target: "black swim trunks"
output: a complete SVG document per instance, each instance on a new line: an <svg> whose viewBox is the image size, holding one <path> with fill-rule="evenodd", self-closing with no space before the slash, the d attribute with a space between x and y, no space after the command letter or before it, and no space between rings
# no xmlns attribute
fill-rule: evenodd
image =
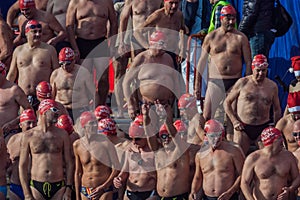
<svg viewBox="0 0 300 200"><path fill-rule="evenodd" d="M130 200L144 200L155 195L157 195L157 192L155 190L140 192L134 192L127 190L125 191L127 192L125 192L127 196Z"/></svg>
<svg viewBox="0 0 300 200"><path fill-rule="evenodd" d="M31 186L38 190L43 197L45 198L43 199L49 200L53 198L53 197L56 193L58 191L63 187L65 186L65 182L64 180L57 182L49 183L51 182L41 182L33 180L30 180L30 186Z"/></svg>
<svg viewBox="0 0 300 200"><path fill-rule="evenodd" d="M224 88L226 92L235 84L238 79L239 78L229 79L218 79L210 78L209 81L214 83L220 88Z"/></svg>
<svg viewBox="0 0 300 200"><path fill-rule="evenodd" d="M187 193L183 193L185 194L182 194L170 197L160 197L160 200L188 200L188 198L189 194Z"/></svg>
<svg viewBox="0 0 300 200"><path fill-rule="evenodd" d="M105 37L104 37L97 39L93 40L89 40L81 38L77 38L76 41L77 45L79 49L80 55L80 59L90 58L105 57L109 57L110 55L110 51L108 47L107 41Z"/></svg>
<svg viewBox="0 0 300 200"><path fill-rule="evenodd" d="M267 122L261 125L251 125L243 124L244 128L244 131L251 140L256 140L261 134L263 130L269 126L270 122L270 121Z"/></svg>
<svg viewBox="0 0 300 200"><path fill-rule="evenodd" d="M211 197L207 196L204 194L203 200L218 200L218 197ZM234 193L231 197L230 200L238 200L239 198L239 197L238 193Z"/></svg>

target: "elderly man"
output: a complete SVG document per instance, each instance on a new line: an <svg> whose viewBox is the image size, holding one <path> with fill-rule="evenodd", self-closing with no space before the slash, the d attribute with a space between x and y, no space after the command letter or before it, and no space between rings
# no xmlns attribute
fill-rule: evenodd
<svg viewBox="0 0 300 200"><path fill-rule="evenodd" d="M182 77L179 76L178 72L174 69L174 65L171 56L166 53L164 49L166 48L165 43L167 38L164 32L157 30L151 34L149 41L150 47L149 49L139 54L133 61L129 70L125 75L123 83L124 95L128 104L128 112L131 119L134 119L138 114L139 106L136 99L134 99L132 93L138 90L141 96L141 101L147 104L154 104L155 101L159 100L161 104L167 104L172 105L174 101L175 97L180 97L181 91L179 86L183 86L183 82ZM135 80L140 83L134 87L130 87Z"/></svg>
<svg viewBox="0 0 300 200"><path fill-rule="evenodd" d="M196 194L197 194L199 190L203 188L204 195L203 199L206 200L219 199L223 199L238 200L238 193L243 165L244 161L244 156L241 150L230 142L224 141L225 135L225 131L223 125L219 122L215 120L210 120L205 123L204 131L208 140L208 144L203 144L203 146L208 145L210 147L206 149L197 153L195 161L196 163L196 172L192 183L191 196L190 194L191 199L199 199Z"/></svg>
<svg viewBox="0 0 300 200"><path fill-rule="evenodd" d="M37 126L27 131L27 133L22 135L22 141L19 165L20 180L24 193L25 199L70 199L71 193L71 187L73 180L73 164L71 155L70 142L69 137L66 131L56 127L55 124L58 118L58 110L54 100L46 99L41 102L39 106L39 118ZM31 162L30 169L29 169L29 157ZM28 171L30 171L30 176L29 178Z"/></svg>
<svg viewBox="0 0 300 200"><path fill-rule="evenodd" d="M293 154L297 159L297 163L299 171L300 171L300 147L299 149L300 145L300 120L297 120L293 125L293 130L292 134L297 144L297 150L293 152ZM298 187L297 200L299 200L300 198L300 191Z"/></svg>
<svg viewBox="0 0 300 200"><path fill-rule="evenodd" d="M19 176L19 162L21 146L21 141L23 133L30 129L31 129L37 125L37 119L35 115L34 110L30 109L26 109L21 113L20 118L20 128L22 129L22 133L17 134L12 136L8 142L7 145L8 152L10 156L11 164L10 169L9 167L8 173L10 177L10 189L9 193L10 199L15 200L20 200L24 199L24 195L20 181Z"/></svg>
<svg viewBox="0 0 300 200"><path fill-rule="evenodd" d="M246 158L243 169L241 179L241 188L243 193L247 200L253 200L257 199L262 200L271 200L280 199L287 200L292 199L291 196L296 191L300 184L300 179L296 159L291 152L284 149L283 144L283 140L281 132L277 129L272 127L267 127L261 134L261 139L264 147L263 148L252 153Z"/></svg>
<svg viewBox="0 0 300 200"><path fill-rule="evenodd" d="M54 69L58 68L58 61L56 51L54 47L41 41L42 25L38 21L34 20L29 20L25 27L25 32L27 39L27 43L19 46L14 50L11 64L10 69L7 76L7 79L13 82L18 80L18 84L24 91L29 101L33 107L36 112L39 102L36 96L36 87L41 81L45 81L49 82L50 78L50 75Z"/></svg>
<svg viewBox="0 0 300 200"><path fill-rule="evenodd" d="M270 116L270 109L273 105L273 120L275 124L279 119L281 114L281 110L278 95L278 89L276 83L266 77L268 68L267 58L264 55L260 54L254 57L252 64L252 68L253 74L240 79L236 83L224 102L224 107L226 112L233 124L234 128L234 142L238 143L246 154L252 141L253 142L257 142L261 133L264 128L268 127L271 121ZM237 100L237 110L233 112L232 103Z"/></svg>
<svg viewBox="0 0 300 200"><path fill-rule="evenodd" d="M195 93L198 99L200 99L200 78L204 71L208 58L210 57L208 72L209 75L208 80L207 89L205 97L203 115L206 121L216 117L215 113L220 104L225 98L228 92L238 79L242 77L242 61L244 58L246 65L246 73L250 75L251 71L250 69L251 63L251 54L248 39L244 34L235 29L236 17L236 11L232 6L228 5L222 8L220 18L222 26L211 32L206 36L202 45L202 51L200 59L198 63L198 73L196 74ZM224 112L222 107L219 117L217 117L220 122L224 123Z"/></svg>
<svg viewBox="0 0 300 200"><path fill-rule="evenodd" d="M298 145L294 138L292 134L293 130L293 126L296 121L300 119L300 91L296 91L298 92L293 92L288 94L287 105L289 113L290 114L285 115L277 122L276 127L278 129L282 132L286 141L287 145L287 149L292 152L294 152L298 147Z"/></svg>

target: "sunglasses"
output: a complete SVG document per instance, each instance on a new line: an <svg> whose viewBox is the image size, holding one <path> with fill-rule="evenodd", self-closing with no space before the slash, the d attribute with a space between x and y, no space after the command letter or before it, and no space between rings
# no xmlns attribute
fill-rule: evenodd
<svg viewBox="0 0 300 200"><path fill-rule="evenodd" d="M255 66L253 67L263 68L267 68L269 64L266 62L260 64L258 63L252 64Z"/></svg>
<svg viewBox="0 0 300 200"><path fill-rule="evenodd" d="M40 33L42 32L42 30L32 30L31 32L35 33L33 34Z"/></svg>
<svg viewBox="0 0 300 200"><path fill-rule="evenodd" d="M59 112L59 109L55 108L56 107L52 107L50 108L51 112L55 113Z"/></svg>
<svg viewBox="0 0 300 200"><path fill-rule="evenodd" d="M32 24L28 27L26 28L34 29L38 28L41 29L42 27L42 25L40 24Z"/></svg>
<svg viewBox="0 0 300 200"><path fill-rule="evenodd" d="M209 138L219 137L223 134L221 133L206 133L206 136Z"/></svg>
<svg viewBox="0 0 300 200"><path fill-rule="evenodd" d="M72 62L73 61L59 61L59 65L70 65Z"/></svg>
<svg viewBox="0 0 300 200"><path fill-rule="evenodd" d="M169 134L163 134L159 137L163 140L167 140L165 139L169 138Z"/></svg>
<svg viewBox="0 0 300 200"><path fill-rule="evenodd" d="M300 136L300 131L298 132L292 132L293 137L295 137Z"/></svg>
<svg viewBox="0 0 300 200"><path fill-rule="evenodd" d="M133 141L141 141L142 138L132 138Z"/></svg>

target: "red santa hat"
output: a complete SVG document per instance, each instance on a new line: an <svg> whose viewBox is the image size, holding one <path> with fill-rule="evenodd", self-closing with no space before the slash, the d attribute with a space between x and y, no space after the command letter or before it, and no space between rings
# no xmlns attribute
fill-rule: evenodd
<svg viewBox="0 0 300 200"><path fill-rule="evenodd" d="M291 113L300 112L300 91L296 92L293 92L288 94L287 103L288 107L288 111Z"/></svg>
<svg viewBox="0 0 300 200"><path fill-rule="evenodd" d="M292 62L291 66L292 66L289 70L291 73L294 72L295 76L300 76L300 56L295 56L291 58L291 62Z"/></svg>

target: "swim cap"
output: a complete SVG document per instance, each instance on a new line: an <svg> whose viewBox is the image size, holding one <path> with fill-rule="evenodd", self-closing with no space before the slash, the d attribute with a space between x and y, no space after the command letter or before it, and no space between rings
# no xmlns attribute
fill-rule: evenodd
<svg viewBox="0 0 300 200"><path fill-rule="evenodd" d="M163 124L160 129L159 132L159 136L164 135L162 134L166 134L169 135L169 131L168 133L167 128L165 124Z"/></svg>
<svg viewBox="0 0 300 200"><path fill-rule="evenodd" d="M231 15L236 16L236 11L234 7L230 5L225 5L227 6L223 6L221 10L220 17L221 21L226 15Z"/></svg>
<svg viewBox="0 0 300 200"><path fill-rule="evenodd" d="M267 68L268 66L268 62L266 56L265 56L262 54L256 54L258 55L254 56L252 63L252 69L256 68L254 67L263 68Z"/></svg>
<svg viewBox="0 0 300 200"><path fill-rule="evenodd" d="M56 102L54 100L50 99L45 99L41 101L39 107L38 106L38 110L40 114L41 115L42 115L47 111L50 109L55 108L57 107Z"/></svg>
<svg viewBox="0 0 300 200"><path fill-rule="evenodd" d="M117 134L116 129L116 124L114 120L110 118L104 118L106 119L101 119L98 123L98 133L102 133L106 135L115 135Z"/></svg>
<svg viewBox="0 0 300 200"><path fill-rule="evenodd" d="M292 64L292 73L293 71L295 76L300 76L300 56L295 56L291 58Z"/></svg>
<svg viewBox="0 0 300 200"><path fill-rule="evenodd" d="M299 112L300 110L300 91L296 91L298 92L292 92L288 94L287 102L288 110L291 113Z"/></svg>
<svg viewBox="0 0 300 200"><path fill-rule="evenodd" d="M69 47L64 47L64 48L60 50L59 55L59 61L73 61L75 58L75 54L73 50L74 49L72 49Z"/></svg>
<svg viewBox="0 0 300 200"><path fill-rule="evenodd" d="M34 110L30 109L27 109L23 111L20 116L20 123L27 121L35 121L37 120L35 114Z"/></svg>
<svg viewBox="0 0 300 200"><path fill-rule="evenodd" d="M6 67L4 63L0 61L0 68L1 72L0 73L4 76L6 76Z"/></svg>
<svg viewBox="0 0 300 200"><path fill-rule="evenodd" d="M26 25L25 28L25 33L29 32L30 30L31 29L40 28L41 30L42 26L37 20L29 20Z"/></svg>
<svg viewBox="0 0 300 200"><path fill-rule="evenodd" d="M185 123L181 120L176 120L173 124L175 127L178 133L179 132L187 132L187 127Z"/></svg>
<svg viewBox="0 0 300 200"><path fill-rule="evenodd" d="M73 133L74 129L73 126L73 122L70 116L65 114L63 115L61 115L58 119L57 123L56 124L57 127L65 130L69 135Z"/></svg>
<svg viewBox="0 0 300 200"><path fill-rule="evenodd" d="M132 138L141 138L145 137L145 134L143 124L143 115L137 115L135 119L131 124L129 128L129 137Z"/></svg>
<svg viewBox="0 0 300 200"><path fill-rule="evenodd" d="M35 7L35 1L33 0L19 0L19 5L20 9L25 9Z"/></svg>
<svg viewBox="0 0 300 200"><path fill-rule="evenodd" d="M82 127L84 127L88 122L93 121L97 121L96 117L95 116L92 112L88 111L86 111L82 113L80 117L80 122Z"/></svg>
<svg viewBox="0 0 300 200"><path fill-rule="evenodd" d="M261 140L264 146L268 146L272 144L273 144L274 141L278 138L282 136L281 131L276 128L272 127L268 127L264 129L261 134Z"/></svg>
<svg viewBox="0 0 300 200"><path fill-rule="evenodd" d="M190 94L186 93L187 94L183 94L179 99L178 102L178 106L179 110L181 108L185 108L196 107L196 97Z"/></svg>
<svg viewBox="0 0 300 200"><path fill-rule="evenodd" d="M36 88L36 93L37 97L45 99L51 98L52 87L51 87L50 83L47 82L47 81L43 81L39 83Z"/></svg>
<svg viewBox="0 0 300 200"><path fill-rule="evenodd" d="M149 43L150 45L154 45L156 44L160 46L166 47L165 41L166 43L166 38L165 33L159 30L155 30L157 31L154 31L151 35L149 39Z"/></svg>
<svg viewBox="0 0 300 200"><path fill-rule="evenodd" d="M207 121L204 126L204 130L206 134L215 133L222 133L222 137L225 137L225 130L223 125L218 121L214 119L211 119Z"/></svg>
<svg viewBox="0 0 300 200"><path fill-rule="evenodd" d="M94 111L94 113L97 119L102 119L111 117L110 116L111 113L112 115L112 110L110 109L111 108L105 105L101 105L97 107L96 108Z"/></svg>

